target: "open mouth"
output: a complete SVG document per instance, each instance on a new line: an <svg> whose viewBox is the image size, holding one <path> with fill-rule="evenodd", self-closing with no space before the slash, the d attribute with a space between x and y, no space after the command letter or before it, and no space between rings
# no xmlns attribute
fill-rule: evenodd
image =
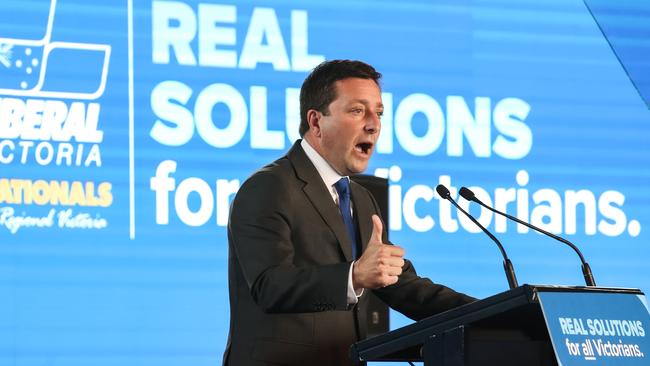
<svg viewBox="0 0 650 366"><path fill-rule="evenodd" d="M360 152L364 154L369 154L373 146L373 144L369 142L364 142L356 145L355 144L355 149Z"/></svg>

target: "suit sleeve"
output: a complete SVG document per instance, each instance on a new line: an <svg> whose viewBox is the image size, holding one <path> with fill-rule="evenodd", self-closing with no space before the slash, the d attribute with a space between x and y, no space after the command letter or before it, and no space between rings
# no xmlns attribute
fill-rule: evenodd
<svg viewBox="0 0 650 366"><path fill-rule="evenodd" d="M430 279L419 277L410 261L406 260L403 268L403 272L396 284L380 289L374 290L375 294L384 302L394 309L414 320L419 320L477 300L477 299L456 291L443 285L433 283Z"/></svg>
<svg viewBox="0 0 650 366"><path fill-rule="evenodd" d="M325 265L300 266L294 265L295 246L305 244L292 241L292 223L295 223L295 206L292 202L297 196L279 176L264 170L257 173L243 184L233 203L229 224L229 239L253 299L265 312L278 313L313 312L331 310L347 310L347 282L350 263L345 262Z"/></svg>

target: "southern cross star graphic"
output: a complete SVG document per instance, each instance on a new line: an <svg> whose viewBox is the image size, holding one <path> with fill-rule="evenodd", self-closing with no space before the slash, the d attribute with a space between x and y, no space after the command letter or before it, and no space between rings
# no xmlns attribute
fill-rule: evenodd
<svg viewBox="0 0 650 366"><path fill-rule="evenodd" d="M30 46L16 45L9 43L2 43L0 46L0 63L8 69L2 73L3 79L0 83L0 87L19 89L27 89L33 87L37 83L39 74L43 48L39 47L35 48Z"/></svg>

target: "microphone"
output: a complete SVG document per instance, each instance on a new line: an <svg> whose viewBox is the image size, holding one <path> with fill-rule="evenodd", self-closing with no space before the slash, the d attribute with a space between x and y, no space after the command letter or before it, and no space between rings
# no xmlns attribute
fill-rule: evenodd
<svg viewBox="0 0 650 366"><path fill-rule="evenodd" d="M449 191L444 185L440 184L435 188L437 192L441 198L449 200L455 207L466 215L475 224L496 243L501 252L504 259L503 266L511 290L519 286L518 285L514 270L514 268L503 247L499 240L483 226L471 215L459 206L456 202L451 196Z"/></svg>
<svg viewBox="0 0 650 366"><path fill-rule="evenodd" d="M507 218L534 230L544 234L569 246L577 253L582 263L582 271L587 286L595 287L596 285L591 269L588 263L587 263L579 249L574 244L563 238L521 220L516 217L500 211L488 206L478 199L472 191L466 187L462 187L459 192L462 197L469 201L473 201L493 212L506 217Z"/></svg>

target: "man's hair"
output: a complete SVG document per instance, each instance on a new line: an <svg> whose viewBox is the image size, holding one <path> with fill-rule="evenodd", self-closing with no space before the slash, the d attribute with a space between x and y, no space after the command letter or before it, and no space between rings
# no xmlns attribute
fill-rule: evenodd
<svg viewBox="0 0 650 366"><path fill-rule="evenodd" d="M379 81L382 75L373 68L372 66L360 61L350 60L333 60L321 63L308 75L302 85L300 93L300 124L299 131L301 138L308 131L310 127L307 120L307 114L308 110L313 109L319 111L325 115L329 114L329 104L337 98L335 83L340 80L352 78L372 79L379 87Z"/></svg>

